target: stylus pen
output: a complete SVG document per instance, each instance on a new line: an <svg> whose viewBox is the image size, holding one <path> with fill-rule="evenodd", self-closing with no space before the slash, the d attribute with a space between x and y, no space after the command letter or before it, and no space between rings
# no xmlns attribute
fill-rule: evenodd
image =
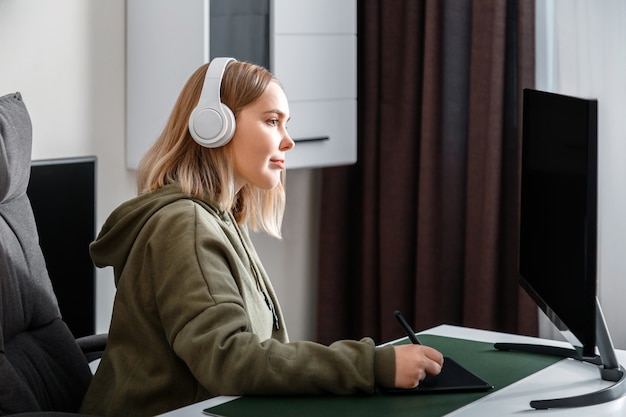
<svg viewBox="0 0 626 417"><path fill-rule="evenodd" d="M402 314L399 310L395 310L394 314L399 323L402 327L409 339L413 344L417 344L421 345L421 343L417 337L414 331L405 319Z"/></svg>

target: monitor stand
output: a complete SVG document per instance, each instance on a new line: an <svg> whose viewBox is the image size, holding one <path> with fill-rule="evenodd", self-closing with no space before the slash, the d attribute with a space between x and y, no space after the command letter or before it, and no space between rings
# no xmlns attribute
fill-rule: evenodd
<svg viewBox="0 0 626 417"><path fill-rule="evenodd" d="M601 390L576 396L561 398L531 401L530 406L536 409L579 407L609 402L626 395L626 373L623 367L619 364L615 352L598 299L596 297L596 344L600 355L590 358L582 357L575 349L571 349L538 345L510 343L495 343L494 348L501 350L515 350L533 353L545 354L589 362L600 366L600 373L603 380L615 382L614 384Z"/></svg>

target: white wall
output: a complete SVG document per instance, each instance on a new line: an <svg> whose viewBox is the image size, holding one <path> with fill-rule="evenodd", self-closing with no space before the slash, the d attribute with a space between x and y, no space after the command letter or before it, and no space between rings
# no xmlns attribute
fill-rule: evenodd
<svg viewBox="0 0 626 417"><path fill-rule="evenodd" d="M121 202L135 195L136 173L125 168L125 0L0 0L0 95L21 91L33 122L33 159L94 155L98 157L97 208L97 227L98 231L110 212ZM310 195L316 191L317 176L310 170L295 170L288 173L288 205L284 227L285 241L279 241L260 236L254 236L266 268L272 276L286 316L292 339L311 338L313 334L314 290L311 286L315 263L310 255L315 253L315 224L311 221L316 205L308 202L317 200ZM96 332L107 332L114 293L112 269L98 270L96 287L97 297Z"/></svg>
<svg viewBox="0 0 626 417"><path fill-rule="evenodd" d="M99 228L107 214L119 203L134 194L134 173L125 170L124 151L124 0L94 1L70 0L1 0L0 5L0 56L2 60L0 72L0 95L20 90L31 116L33 127L33 159L94 155L98 157L97 190L97 220ZM114 290L110 271L98 271L97 286L97 331L106 331L111 309L111 302Z"/></svg>

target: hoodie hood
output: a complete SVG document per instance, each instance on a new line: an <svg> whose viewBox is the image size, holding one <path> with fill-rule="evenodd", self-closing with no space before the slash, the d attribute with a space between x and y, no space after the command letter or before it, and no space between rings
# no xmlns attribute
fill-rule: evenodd
<svg viewBox="0 0 626 417"><path fill-rule="evenodd" d="M146 223L154 214L162 208L181 199L188 199L193 200L201 204L208 210L217 213L221 212L215 206L205 201L201 201L184 194L178 185L168 185L155 191L141 195L122 204L113 211L103 226L95 241L90 244L90 254L96 266L100 267L113 266L116 286L130 252L139 234Z"/></svg>

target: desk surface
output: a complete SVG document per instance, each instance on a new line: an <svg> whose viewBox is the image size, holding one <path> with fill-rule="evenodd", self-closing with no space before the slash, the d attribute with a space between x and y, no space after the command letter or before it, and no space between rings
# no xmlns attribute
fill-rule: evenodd
<svg viewBox="0 0 626 417"><path fill-rule="evenodd" d="M513 384L484 397L447 415L455 417L470 416L514 416L529 413L554 416L626 416L626 397L608 403L578 408L541 410L533 410L528 403L532 400L566 397L596 391L612 384L601 380L596 366L572 360L562 360ZM502 342L537 343L568 347L566 343L515 335L444 325L422 332L433 335L444 336L490 343ZM237 399L239 397L218 397L161 415L165 417L203 417L202 410ZM618 350L617 355L620 363L626 364L626 351Z"/></svg>

